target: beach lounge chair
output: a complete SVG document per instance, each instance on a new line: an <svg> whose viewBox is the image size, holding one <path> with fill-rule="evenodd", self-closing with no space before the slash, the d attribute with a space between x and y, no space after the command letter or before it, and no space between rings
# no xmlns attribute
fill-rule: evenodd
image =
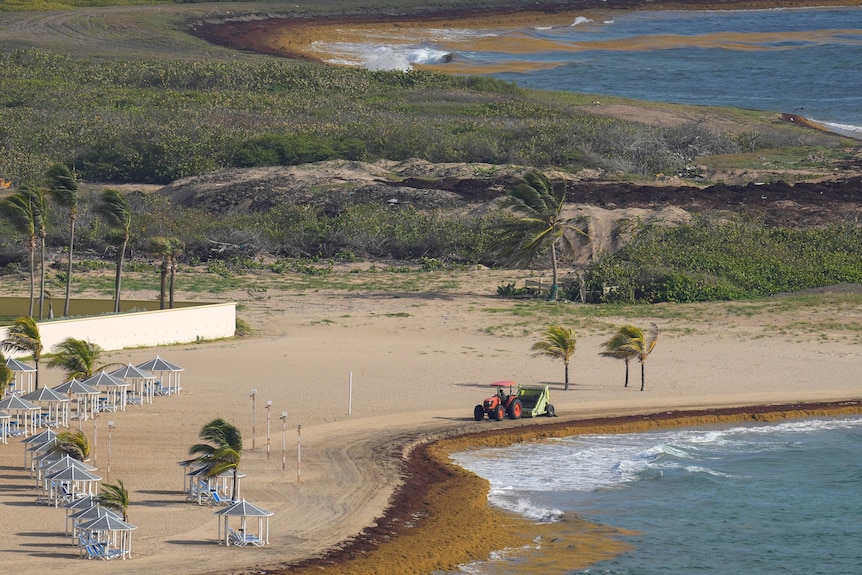
<svg viewBox="0 0 862 575"><path fill-rule="evenodd" d="M228 501L224 499L219 495L217 491L211 489L208 493L209 499L212 505L223 505L228 503Z"/></svg>
<svg viewBox="0 0 862 575"><path fill-rule="evenodd" d="M237 532L231 528L229 528L230 541L232 545L243 547L249 544L260 547L264 545L264 541L255 535L249 534L242 531Z"/></svg>

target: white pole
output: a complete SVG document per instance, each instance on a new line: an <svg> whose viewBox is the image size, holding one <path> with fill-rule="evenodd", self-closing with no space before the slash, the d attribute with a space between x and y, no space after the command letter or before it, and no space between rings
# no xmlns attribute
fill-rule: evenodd
<svg viewBox="0 0 862 575"><path fill-rule="evenodd" d="M349 372L348 391L348 415L351 415L352 411L352 371Z"/></svg>
<svg viewBox="0 0 862 575"><path fill-rule="evenodd" d="M297 425L297 484L301 483L301 425Z"/></svg>
<svg viewBox="0 0 862 575"><path fill-rule="evenodd" d="M284 472L286 469L286 421L288 416L288 412L283 412L280 418L282 421L282 471Z"/></svg>
<svg viewBox="0 0 862 575"><path fill-rule="evenodd" d="M268 400L265 406L267 418L266 444L266 459L269 460L270 458L270 440L271 436L270 429L270 421L271 419L270 414L270 410L272 406L272 401Z"/></svg>

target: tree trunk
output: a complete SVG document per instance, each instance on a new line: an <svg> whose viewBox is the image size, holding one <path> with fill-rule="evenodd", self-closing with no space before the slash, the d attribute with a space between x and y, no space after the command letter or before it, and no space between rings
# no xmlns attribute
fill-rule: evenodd
<svg viewBox="0 0 862 575"><path fill-rule="evenodd" d="M168 256L164 255L160 269L160 295L159 299L160 303L160 308L161 310L165 309L165 305L167 286L167 279L169 264L168 260Z"/></svg>
<svg viewBox="0 0 862 575"><path fill-rule="evenodd" d="M629 361L627 358L625 361L625 383L624 387L628 388L629 384Z"/></svg>
<svg viewBox="0 0 862 575"><path fill-rule="evenodd" d="M30 303L28 316L32 318L34 313L35 301L35 253L36 245L35 236L33 236L30 241L29 245L30 249Z"/></svg>
<svg viewBox="0 0 862 575"><path fill-rule="evenodd" d="M640 391L644 391L645 383L645 363L641 361L641 368L642 384L640 390Z"/></svg>
<svg viewBox="0 0 862 575"><path fill-rule="evenodd" d="M555 245L556 241L551 244L552 272L552 284L549 292L548 299L550 301L556 301L558 289L558 267L556 250Z"/></svg>
<svg viewBox="0 0 862 575"><path fill-rule="evenodd" d="M45 288L46 273L45 268L46 237L44 233L40 235L41 251L40 278L40 288L39 311L39 319L44 320L44 310Z"/></svg>
<svg viewBox="0 0 862 575"><path fill-rule="evenodd" d="M565 368L565 383L564 390L567 391L569 390L569 364L568 362L564 362Z"/></svg>
<svg viewBox="0 0 862 575"><path fill-rule="evenodd" d="M75 226L75 222L76 218L73 214L70 218L70 233L69 248L67 272L64 311L63 316L66 317L69 315L71 287L72 279L73 257Z"/></svg>
<svg viewBox="0 0 862 575"><path fill-rule="evenodd" d="M177 266L176 261L177 260L172 258L171 261L170 272L169 295L169 308L172 309L174 308L174 294L176 271Z"/></svg>
<svg viewBox="0 0 862 575"><path fill-rule="evenodd" d="M125 250L127 243L127 239L124 240L120 248L120 252L118 256L115 280L115 300L114 313L120 313L121 289L121 278L124 261Z"/></svg>

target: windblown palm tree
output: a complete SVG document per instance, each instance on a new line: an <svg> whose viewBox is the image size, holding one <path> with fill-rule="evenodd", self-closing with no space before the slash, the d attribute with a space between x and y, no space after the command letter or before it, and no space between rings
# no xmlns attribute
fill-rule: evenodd
<svg viewBox="0 0 862 575"><path fill-rule="evenodd" d="M6 365L6 359L3 353L0 351L0 401L4 398L6 389L14 378L14 371Z"/></svg>
<svg viewBox="0 0 862 575"><path fill-rule="evenodd" d="M565 368L565 385L564 390L569 391L569 366L570 360L575 351L576 341L576 335L573 328L566 328L556 325L548 327L544 333L544 340L534 343L531 348L535 355L544 355L563 360Z"/></svg>
<svg viewBox="0 0 862 575"><path fill-rule="evenodd" d="M38 324L31 316L17 318L9 329L7 336L2 342L3 349L7 351L13 351L29 353L32 355L36 370L35 379L35 388L39 390L39 362L42 354L43 348L39 331Z"/></svg>
<svg viewBox="0 0 862 575"><path fill-rule="evenodd" d="M624 387L629 387L629 362L637 356L637 352L631 344L631 338L627 329L622 327L612 338L603 344L605 350L599 353L601 356L624 360L625 364L625 382Z"/></svg>
<svg viewBox="0 0 862 575"><path fill-rule="evenodd" d="M36 207L33 203L33 197L23 189L14 195L4 199L0 203L0 213L10 222L17 232L22 234L26 239L29 255L30 279L30 303L28 315L32 317L34 312L35 296L35 254L37 242L37 222Z"/></svg>
<svg viewBox="0 0 862 575"><path fill-rule="evenodd" d="M53 354L48 363L49 367L63 369L69 378L87 379L108 366L96 366L103 350L99 345L83 340L68 337L51 348Z"/></svg>
<svg viewBox="0 0 862 575"><path fill-rule="evenodd" d="M242 449L242 438L239 429L221 418L216 418L203 426L199 434L200 439L209 443L202 443L194 444L189 450L189 454L198 456L193 461L204 466L206 477L212 477L217 476L226 471L232 470L233 476L232 494L231 499L236 501L237 495L237 478Z"/></svg>
<svg viewBox="0 0 862 575"><path fill-rule="evenodd" d="M115 299L114 312L119 314L121 295L121 279L126 249L130 238L131 222L131 211L124 197L118 190L109 188L104 190L101 199L101 203L97 206L95 211L104 217L112 232L107 238L109 242L116 246L118 251L117 258L115 282Z"/></svg>
<svg viewBox="0 0 862 575"><path fill-rule="evenodd" d="M551 301L556 299L558 288L558 244L565 249L577 254L577 247L581 241L589 241L587 233L578 226L576 220L562 218L566 192L565 185L553 186L545 175L537 173L527 173L522 181L507 191L507 197L503 204L512 210L517 217L502 227L501 234L500 253L515 265L529 264L542 249L549 247L551 252L552 274L552 285L548 296Z"/></svg>
<svg viewBox="0 0 862 575"><path fill-rule="evenodd" d="M64 311L63 315L68 317L69 313L73 266L74 243L75 235L75 226L78 213L78 186L75 174L62 164L54 164L48 170L46 177L50 195L57 204L68 209L70 228L68 250L68 259L66 279L66 289Z"/></svg>
<svg viewBox="0 0 862 575"><path fill-rule="evenodd" d="M160 280L160 309L165 309L165 298L167 290L168 276L170 276L170 284L169 291L170 302L169 306L172 310L174 301L174 291L177 262L179 256L185 248L185 244L179 239L175 237L169 237L159 236L150 239L150 251L154 254L162 258Z"/></svg>
<svg viewBox="0 0 862 575"><path fill-rule="evenodd" d="M637 358L641 366L641 375L642 383L640 391L644 391L645 387L645 361L654 348L658 337L658 329L655 323L650 323L650 328L647 334L637 327L629 325L621 327L618 333L624 337L628 337L628 343L624 344L620 349L625 352L630 353L633 358Z"/></svg>
<svg viewBox="0 0 862 575"><path fill-rule="evenodd" d="M88 457L90 453L90 445L88 440L82 431L70 432L72 431L62 431L57 433L56 438L57 441L52 450L53 452L67 455L79 461L85 461Z"/></svg>
<svg viewBox="0 0 862 575"><path fill-rule="evenodd" d="M117 480L116 484L106 484L102 485L102 490L99 496L99 503L105 507L118 511L122 514L123 521L128 521L128 509L130 502L129 493L121 480Z"/></svg>
<svg viewBox="0 0 862 575"><path fill-rule="evenodd" d="M33 206L34 222L39 239L40 251L40 284L39 307L39 320L44 319L44 310L46 275L46 249L47 227L49 215L49 210L46 196L41 189L33 187L28 187L23 191L31 196L30 200Z"/></svg>

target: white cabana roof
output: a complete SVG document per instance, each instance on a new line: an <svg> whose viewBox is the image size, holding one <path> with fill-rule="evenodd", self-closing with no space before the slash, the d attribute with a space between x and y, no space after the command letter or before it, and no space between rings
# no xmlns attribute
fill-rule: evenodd
<svg viewBox="0 0 862 575"><path fill-rule="evenodd" d="M184 368L180 367L157 356L158 357L138 365L137 368L152 372L173 372L184 371Z"/></svg>
<svg viewBox="0 0 862 575"><path fill-rule="evenodd" d="M213 513L217 515L244 517L268 517L274 515L272 511L265 510L255 505L250 503L243 499Z"/></svg>
<svg viewBox="0 0 862 575"><path fill-rule="evenodd" d="M0 419L11 419L12 415L3 411L0 411Z"/></svg>
<svg viewBox="0 0 862 575"><path fill-rule="evenodd" d="M8 358L6 362L6 366L13 371L26 372L35 372L36 368L30 365L13 358Z"/></svg>
<svg viewBox="0 0 862 575"><path fill-rule="evenodd" d="M41 407L24 398L16 396L10 396L0 401L0 409L7 411L24 411L41 410Z"/></svg>
<svg viewBox="0 0 862 575"><path fill-rule="evenodd" d="M125 522L118 518L116 513L112 514L106 514L96 518L88 522L81 524L79 528L91 531L128 531L136 529L137 526Z"/></svg>
<svg viewBox="0 0 862 575"><path fill-rule="evenodd" d="M159 378L155 374L132 365L131 363L126 366L115 371L109 372L112 376L124 379L134 379L155 380Z"/></svg>
<svg viewBox="0 0 862 575"><path fill-rule="evenodd" d="M100 391L88 384L74 378L66 382L52 388L54 391L68 395L98 395Z"/></svg>
<svg viewBox="0 0 862 575"><path fill-rule="evenodd" d="M79 523L84 524L99 518L107 516L111 516L121 520L121 516L118 512L100 505L96 503L69 515L69 518L75 520ZM72 503L76 503L79 501L92 500L91 496L87 496Z"/></svg>
<svg viewBox="0 0 862 575"><path fill-rule="evenodd" d="M66 402L70 401L69 397L61 393L55 391L49 387L44 387L25 395L21 398L33 402L48 402L52 403L57 402Z"/></svg>
<svg viewBox="0 0 862 575"><path fill-rule="evenodd" d="M47 429L39 433L29 437L23 440L22 443L27 444L41 444L56 438L57 435L56 432L51 429Z"/></svg>
<svg viewBox="0 0 862 575"><path fill-rule="evenodd" d="M49 474L44 477L48 480L57 481L100 481L102 478L82 468L73 465L66 468Z"/></svg>
<svg viewBox="0 0 862 575"><path fill-rule="evenodd" d="M116 376L109 374L103 370L97 374L83 381L84 384L96 388L110 388L127 387L131 384Z"/></svg>

